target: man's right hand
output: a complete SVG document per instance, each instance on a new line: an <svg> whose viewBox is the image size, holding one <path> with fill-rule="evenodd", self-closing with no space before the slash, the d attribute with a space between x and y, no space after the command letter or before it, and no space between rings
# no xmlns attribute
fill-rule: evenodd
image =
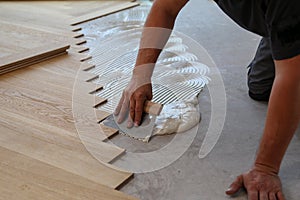
<svg viewBox="0 0 300 200"><path fill-rule="evenodd" d="M146 100L151 100L152 98L152 86L150 78L149 80L148 80L142 77L133 76L131 80L127 86L124 90L122 94L122 96L116 108L114 114L119 117L118 118L117 123L122 123L127 117L129 113L131 117L128 117L128 123L127 127L130 128L134 125L135 126L139 126L141 122L143 113L144 104Z"/></svg>

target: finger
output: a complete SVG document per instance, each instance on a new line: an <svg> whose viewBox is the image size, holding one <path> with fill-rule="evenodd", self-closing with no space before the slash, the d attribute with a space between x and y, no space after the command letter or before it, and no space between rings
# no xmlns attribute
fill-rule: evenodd
<svg viewBox="0 0 300 200"><path fill-rule="evenodd" d="M278 191L276 195L278 200L285 200L285 198L282 192L280 190L279 193Z"/></svg>
<svg viewBox="0 0 300 200"><path fill-rule="evenodd" d="M134 119L134 126L139 126L142 119L143 111L145 100L145 98L141 99L143 98L139 99L136 101Z"/></svg>
<svg viewBox="0 0 300 200"><path fill-rule="evenodd" d="M228 195L232 195L238 192L243 186L243 176L241 175L236 178L236 179L230 186L227 190L226 193Z"/></svg>
<svg viewBox="0 0 300 200"><path fill-rule="evenodd" d="M124 100L120 111L118 117L119 115L118 121L116 122L121 123L125 120L125 119L127 115L129 106L129 100L125 98L125 100Z"/></svg>
<svg viewBox="0 0 300 200"><path fill-rule="evenodd" d="M133 121L131 117L130 118L130 114L127 121L127 128L132 128L133 126Z"/></svg>
<svg viewBox="0 0 300 200"><path fill-rule="evenodd" d="M135 113L135 100L132 98L131 97L130 104L130 108L128 120L127 125L128 128L131 128L133 125L133 121Z"/></svg>
<svg viewBox="0 0 300 200"><path fill-rule="evenodd" d="M114 112L114 115L118 115L122 107L122 106L124 99L124 95L123 93L121 98L122 99L120 99L118 104Z"/></svg>
<svg viewBox="0 0 300 200"><path fill-rule="evenodd" d="M258 200L258 191L254 190L249 190L251 191L247 191L248 195L248 200Z"/></svg>
<svg viewBox="0 0 300 200"><path fill-rule="evenodd" d="M269 198L268 197L268 193L263 191L260 191L259 194L259 200L268 200Z"/></svg>
<svg viewBox="0 0 300 200"><path fill-rule="evenodd" d="M275 193L269 193L269 200L277 200Z"/></svg>
<svg viewBox="0 0 300 200"><path fill-rule="evenodd" d="M153 96L152 91L151 89L151 92L147 94L147 100L150 100L148 101L152 100Z"/></svg>

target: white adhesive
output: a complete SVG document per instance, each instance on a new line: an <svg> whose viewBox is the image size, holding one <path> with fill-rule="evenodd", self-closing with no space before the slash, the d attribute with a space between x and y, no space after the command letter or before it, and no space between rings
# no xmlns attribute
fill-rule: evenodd
<svg viewBox="0 0 300 200"><path fill-rule="evenodd" d="M192 128L197 125L200 121L200 115L201 117L198 107L198 101L196 97L190 100L185 100L174 102L170 104L165 105L161 113L157 118L155 124L154 132L153 135L166 135L168 134L184 132Z"/></svg>

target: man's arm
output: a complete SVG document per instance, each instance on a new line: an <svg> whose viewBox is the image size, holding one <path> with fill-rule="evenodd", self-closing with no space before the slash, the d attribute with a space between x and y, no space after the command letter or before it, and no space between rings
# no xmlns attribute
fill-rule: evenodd
<svg viewBox="0 0 300 200"><path fill-rule="evenodd" d="M127 116L128 110L130 106L130 116L128 120L128 128L133 125L138 126L141 121L143 111L144 101L152 99L152 93L151 78L154 68L156 62L162 49L165 45L171 33L177 16L180 11L189 0L156 0L153 4L145 24L140 44L140 48L131 80L124 91L114 114L118 116L118 123L123 122Z"/></svg>
<svg viewBox="0 0 300 200"><path fill-rule="evenodd" d="M293 58L279 61L275 61L276 74L270 99L266 122L264 132L253 168L248 172L238 177L227 192L227 194L232 194L236 192L243 186L247 189L249 200L265 199L276 200L276 199L283 200L284 198L282 192L280 180L278 174L283 157L290 142L300 122L300 55Z"/></svg>

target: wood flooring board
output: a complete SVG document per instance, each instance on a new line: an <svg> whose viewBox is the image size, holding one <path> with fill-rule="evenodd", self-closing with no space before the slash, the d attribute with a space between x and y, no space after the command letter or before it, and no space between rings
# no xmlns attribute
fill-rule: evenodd
<svg viewBox="0 0 300 200"><path fill-rule="evenodd" d="M81 80L85 82L89 82L99 77L100 76L92 73L91 73L83 71L79 71L78 74L78 76L77 77Z"/></svg>
<svg viewBox="0 0 300 200"><path fill-rule="evenodd" d="M69 106L72 106L73 101L77 104L87 107L91 108L95 105L104 103L107 100L102 98L88 93L88 91L93 90L95 86L85 83L89 85L87 86L85 85L80 88L76 88L78 94L76 98L73 99L73 92L74 92L73 88L67 88L55 85L45 81L37 80L35 78L29 79L24 76L20 75L21 76L15 76L15 72L2 76L2 82L0 82L0 85L2 85L2 88L8 88L12 89L15 88L16 90L24 92L29 90L36 91L40 92L40 96L42 96L41 100L49 98L53 98L57 99L58 104L63 102L67 102Z"/></svg>
<svg viewBox="0 0 300 200"><path fill-rule="evenodd" d="M105 140L106 136L101 131L99 124L97 124L97 120L94 109L90 106L83 106L80 100L73 101L65 105L61 102L59 98L51 97L51 96L24 88L18 87L2 82L0 92L0 109L17 114L25 118L32 119L39 123L52 126L58 128L68 131L69 133L73 133L74 138L77 136L77 131L75 128L74 123L84 123L85 130L83 131L87 134L92 135L96 134L95 139L100 140ZM83 112L76 112L75 113L76 109ZM78 117L74 119L73 115ZM91 97L87 97L84 99L88 99ZM81 95L82 98L86 96Z"/></svg>
<svg viewBox="0 0 300 200"><path fill-rule="evenodd" d="M89 47L83 46L76 46L78 45L72 47L76 53L81 53L85 52L85 54L88 50L89 52Z"/></svg>
<svg viewBox="0 0 300 200"><path fill-rule="evenodd" d="M77 40L75 44L77 45L81 45L86 43L87 41L84 39L81 39Z"/></svg>
<svg viewBox="0 0 300 200"><path fill-rule="evenodd" d="M32 119L43 124L54 126L61 129L67 130L68 132L76 134L76 130L73 124L74 120L72 114L72 106L66 107L62 106L59 102L51 102L51 100L43 99L39 98L42 96L34 96L27 91L22 90L18 89L7 89L8 87L0 89L0 94L1 110L5 110L19 115L25 118Z"/></svg>
<svg viewBox="0 0 300 200"><path fill-rule="evenodd" d="M49 9L46 4L38 6L39 2L21 2L23 3L16 2L0 1L0 18L8 22L29 27L33 27L42 31L48 31L53 33L64 34L69 31L68 28L68 21L71 17L61 12L57 11L54 9ZM33 11L35 12L28 12Z"/></svg>
<svg viewBox="0 0 300 200"><path fill-rule="evenodd" d="M20 69L33 65L38 64L43 62L54 58L57 57L67 54L67 52L63 51L65 52L55 53L48 54L35 60L25 61L27 62L22 62L18 65L13 65L15 66L8 67L1 69L0 70L1 75L6 73Z"/></svg>
<svg viewBox="0 0 300 200"><path fill-rule="evenodd" d="M1 40L0 43L0 47L1 51L5 49L11 49L14 54L19 53L21 53L24 49L28 50L33 49L40 47L44 47L44 49L47 48L46 42L50 44L55 43L57 44L62 43L68 43L69 39L67 37L60 35L38 30L33 28L30 28L22 26L4 22L0 19L0 36Z"/></svg>
<svg viewBox="0 0 300 200"><path fill-rule="evenodd" d="M58 74L60 73L54 71L50 71L47 67L48 65L55 64L60 65L60 63L50 62L48 63L44 63L41 65L37 65L39 66L43 66L43 69L42 67L34 69L31 68L31 66L23 70L20 70L13 72L12 76L17 76L27 80L34 80L40 82L46 82L55 86L69 89L73 90L73 85L75 81L76 76L75 75L71 76L68 74ZM89 93L89 89L93 89L90 85L88 85L84 88L82 89L87 89L85 92Z"/></svg>
<svg viewBox="0 0 300 200"><path fill-rule="evenodd" d="M66 37L51 33L17 25L6 23L0 21L0 52L9 49L9 53L6 52L5 56L1 55L0 64L0 73L2 74L23 67L49 59L66 51L70 47L69 42Z"/></svg>
<svg viewBox="0 0 300 200"><path fill-rule="evenodd" d="M119 130L117 129L112 128L104 125L105 124L100 124L101 128L107 135L109 137L113 136L119 133Z"/></svg>
<svg viewBox="0 0 300 200"><path fill-rule="evenodd" d="M94 64L88 63L90 64L82 68L83 71L88 71L96 67L95 66Z"/></svg>
<svg viewBox="0 0 300 200"><path fill-rule="evenodd" d="M111 115L113 113L108 113L108 112L97 109L96 109L95 113L96 111L97 121L99 123L107 118L107 117Z"/></svg>
<svg viewBox="0 0 300 200"><path fill-rule="evenodd" d="M79 26L71 26L72 33L73 32L81 31L83 29Z"/></svg>
<svg viewBox="0 0 300 200"><path fill-rule="evenodd" d="M97 122L97 118L96 114L95 109L91 108L82 107L79 105L74 105L73 108L74 119L76 123L77 130L80 135L80 137L83 141L84 138L88 142L92 140L100 140L104 141L109 137L116 133L106 132Z"/></svg>
<svg viewBox="0 0 300 200"><path fill-rule="evenodd" d="M84 131L87 134L92 135L96 134L95 139L103 141L112 136L110 132L103 131L97 122L100 118L104 118L109 114L105 112L101 112L102 116L99 116L99 111L92 108L94 101L92 96L80 95L81 99L72 101L71 94L67 100L61 97L65 94L62 90L61 94L45 92L45 89L41 88L40 84L38 85L34 82L30 85L24 80L13 77L11 79L7 78L0 82L1 88L0 102L3 102L1 106L4 106L3 110L7 109L8 111L16 113L25 118L36 120L35 124L41 124L41 126L51 126L61 132L61 129L68 131L68 133L73 133L72 136L77 137L77 129L76 131L73 124L77 119L79 123L83 123L86 127ZM96 102L104 101L100 97L94 97ZM73 120L73 115L77 116L76 120ZM82 104L82 98L86 104ZM58 92L54 87L53 91ZM77 110L81 112L74 112Z"/></svg>
<svg viewBox="0 0 300 200"><path fill-rule="evenodd" d="M124 153L124 149L118 147L104 142L99 138L95 139L95 138L89 140L85 147L82 142L78 136L77 137L77 132L74 132L75 136L63 129L60 129L54 126L49 126L48 124L42 123L33 119L27 118L17 114L12 113L2 109L2 113L0 115L1 119L0 124L1 126L8 127L13 130L21 132L29 138L33 137L44 142L54 144L64 149L69 150L80 155L85 152L88 147L89 152L96 156L96 158L105 163L109 163L110 162Z"/></svg>
<svg viewBox="0 0 300 200"><path fill-rule="evenodd" d="M115 200L137 200L135 198L100 184L91 181L83 177L73 174L62 169L57 168L29 157L13 151L0 147L0 190L0 199L20 199L29 200L42 199L46 200L77 199L79 200L84 199Z"/></svg>
<svg viewBox="0 0 300 200"><path fill-rule="evenodd" d="M26 62L23 62L19 65L14 66L12 67L8 67L4 69L1 69L0 71L0 75L1 75L17 70L33 65L41 63L47 60L53 59L53 58L61 56L65 54L67 54L67 52L62 52L60 53L56 53L52 55L46 54L48 55L39 58L39 59Z"/></svg>
<svg viewBox="0 0 300 200"><path fill-rule="evenodd" d="M73 38L79 38L84 36L84 34L82 33L77 33L73 35Z"/></svg>
<svg viewBox="0 0 300 200"><path fill-rule="evenodd" d="M78 49L77 52L79 53L83 53L89 51L89 48L87 47L83 47L85 48Z"/></svg>
<svg viewBox="0 0 300 200"><path fill-rule="evenodd" d="M132 174L127 172L119 171L109 167L111 165L104 165L90 156L90 155L85 152L80 155L80 154L62 148L54 144L49 143L33 138L26 137L23 133L17 132L8 128L4 126L0 126L0 131L6 134L2 134L0 138L0 146L8 149L25 155L46 163L53 166L60 168L88 179L97 183L105 185L112 188L116 188L117 187L132 176Z"/></svg>
<svg viewBox="0 0 300 200"><path fill-rule="evenodd" d="M90 12L74 19L71 21L71 25L76 25L101 17L117 12L122 10L134 7L139 5L138 3L134 2L128 2L116 1L115 3L117 4L113 5L112 5L106 8L92 12Z"/></svg>
<svg viewBox="0 0 300 200"><path fill-rule="evenodd" d="M30 62L34 61L39 60L40 57L44 58L46 56L52 56L56 54L61 54L59 53L64 52L69 48L69 44L61 44L55 43L53 44L49 43L51 44L47 44L47 48L43 47L40 47L28 50L26 52L18 53L15 54L10 56L4 57L0 59L0 67L1 69L4 68L22 64L24 62Z"/></svg>

